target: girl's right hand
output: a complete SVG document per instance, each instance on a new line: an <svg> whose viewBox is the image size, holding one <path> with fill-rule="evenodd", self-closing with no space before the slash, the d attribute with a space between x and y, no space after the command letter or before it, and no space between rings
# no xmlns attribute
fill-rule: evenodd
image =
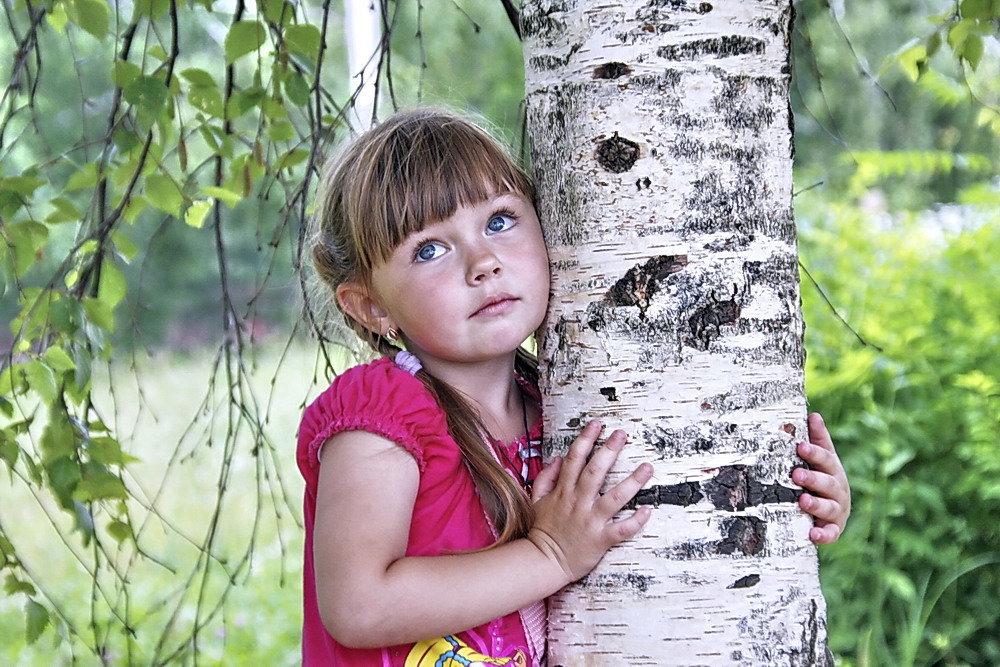
<svg viewBox="0 0 1000 667"><path fill-rule="evenodd" d="M599 421L591 421L574 441L564 459L557 458L538 475L533 486L532 499L535 504L535 519L527 537L536 547L560 566L566 574L567 583L577 580L592 570L609 548L637 534L650 517L651 511L648 506L639 507L630 517L612 522L612 517L621 510L652 477L653 469L649 463L643 463L627 477L604 494L599 493L608 473L626 442L626 433L616 429L596 451L594 447L603 426Z"/></svg>

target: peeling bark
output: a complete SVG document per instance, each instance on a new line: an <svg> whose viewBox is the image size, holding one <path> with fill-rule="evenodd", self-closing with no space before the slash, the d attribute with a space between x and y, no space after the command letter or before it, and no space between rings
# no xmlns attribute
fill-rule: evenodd
<svg viewBox="0 0 1000 667"><path fill-rule="evenodd" d="M655 484L641 492L630 506L651 505L654 514L641 536L610 552L594 572L553 599L550 606L550 665L828 664L824 604L818 585L815 549L807 539L811 520L797 508L798 489L790 482L795 442L805 434L804 360L794 225L791 208L791 128L788 108L790 4L787 0L744 2L527 0L522 9L532 156L553 273L551 309L539 342L548 456L564 451L588 418L628 430L632 441L611 479L617 480L640 461L653 460Z"/></svg>

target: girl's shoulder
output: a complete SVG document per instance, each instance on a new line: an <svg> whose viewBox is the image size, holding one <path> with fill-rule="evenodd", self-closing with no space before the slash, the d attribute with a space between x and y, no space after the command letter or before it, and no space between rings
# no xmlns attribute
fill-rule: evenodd
<svg viewBox="0 0 1000 667"><path fill-rule="evenodd" d="M381 358L372 362L356 366L343 372L305 409L298 433L300 463L318 466L319 449L327 439L342 431L361 430L372 432L395 442L411 452L422 470L424 466L423 445L428 435L447 431L446 417L421 381L388 358Z"/></svg>

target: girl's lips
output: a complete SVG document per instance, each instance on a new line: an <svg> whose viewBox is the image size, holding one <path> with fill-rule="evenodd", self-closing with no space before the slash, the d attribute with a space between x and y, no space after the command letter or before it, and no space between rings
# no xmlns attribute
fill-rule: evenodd
<svg viewBox="0 0 1000 667"><path fill-rule="evenodd" d="M483 303L478 310L473 313L470 317L499 315L509 309L517 299L509 294L501 293L488 298Z"/></svg>

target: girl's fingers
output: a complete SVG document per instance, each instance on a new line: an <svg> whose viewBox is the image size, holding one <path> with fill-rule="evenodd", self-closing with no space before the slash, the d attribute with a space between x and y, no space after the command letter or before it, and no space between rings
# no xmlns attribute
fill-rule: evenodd
<svg viewBox="0 0 1000 667"><path fill-rule="evenodd" d="M639 532L649 519L651 515L651 508L648 506L641 506L633 514L626 518L608 525L609 539L613 540L612 545L623 541L635 535Z"/></svg>
<svg viewBox="0 0 1000 667"><path fill-rule="evenodd" d="M606 440L603 445L594 450L589 461L579 477L578 484L580 492L584 497L595 498L604 484L608 473L625 444L627 437L623 431L615 430Z"/></svg>
<svg viewBox="0 0 1000 667"><path fill-rule="evenodd" d="M800 457L807 462L815 469L832 475L838 473L843 472L843 468L839 459L834 453L815 444L803 442L798 444L797 451Z"/></svg>
<svg viewBox="0 0 1000 667"><path fill-rule="evenodd" d="M591 420L571 445L563 461L559 482L572 486L576 485L578 479L585 465L597 439L603 429L603 424L596 420Z"/></svg>
<svg viewBox="0 0 1000 667"><path fill-rule="evenodd" d="M799 504L802 509L817 519L818 519L817 526L825 522L829 522L839 524L842 518L843 513L841 505L835 501L827 498L821 498L808 494L802 494L799 499Z"/></svg>
<svg viewBox="0 0 1000 667"><path fill-rule="evenodd" d="M792 477L793 482L812 491L821 496L836 499L840 499L844 494L841 493L842 486L837 478L827 473L803 468L797 468L793 470Z"/></svg>
<svg viewBox="0 0 1000 667"><path fill-rule="evenodd" d="M653 474L653 467L648 463L643 463L627 477L621 481L599 498L596 505L601 513L609 517L620 511L638 492L651 478Z"/></svg>
<svg viewBox="0 0 1000 667"><path fill-rule="evenodd" d="M808 436L808 440L812 443L829 451L835 451L832 439L822 417L819 413L812 413L807 417Z"/></svg>
<svg viewBox="0 0 1000 667"><path fill-rule="evenodd" d="M810 529L809 539L817 544L830 544L838 540L841 533L841 529L839 525L834 523L826 523L823 525L818 524Z"/></svg>
<svg viewBox="0 0 1000 667"><path fill-rule="evenodd" d="M539 472L532 485L531 496L532 502L536 502L544 497L554 489L559 479L563 460L563 457L555 457L552 461Z"/></svg>

